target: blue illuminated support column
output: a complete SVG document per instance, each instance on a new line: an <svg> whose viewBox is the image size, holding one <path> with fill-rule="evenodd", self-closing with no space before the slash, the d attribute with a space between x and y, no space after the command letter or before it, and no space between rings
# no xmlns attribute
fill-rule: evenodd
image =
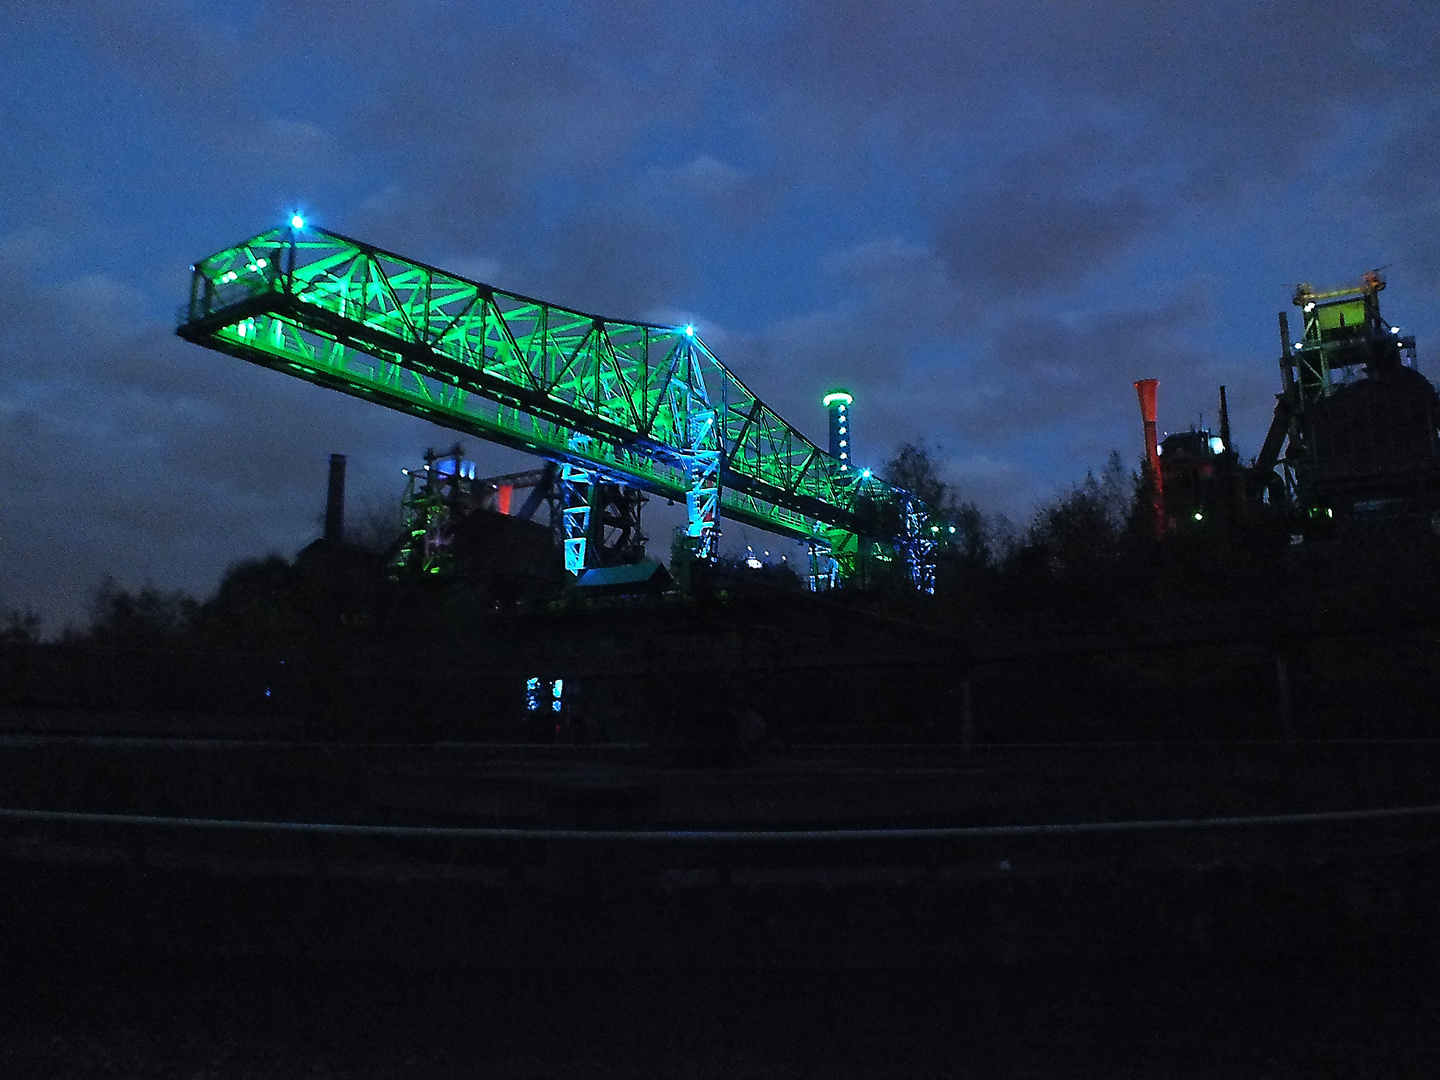
<svg viewBox="0 0 1440 1080"><path fill-rule="evenodd" d="M904 533L902 541L911 583L921 593L933 596L935 589L935 553L937 548L936 527L931 524L924 503L907 492L904 496Z"/></svg>
<svg viewBox="0 0 1440 1080"><path fill-rule="evenodd" d="M559 488L565 569L577 577L587 569L591 555L589 546L593 496L598 477L594 472L565 462L559 469ZM571 449L584 449L579 443L589 441L581 435L572 441Z"/></svg>
<svg viewBox="0 0 1440 1080"><path fill-rule="evenodd" d="M823 403L828 412L829 426L829 454L840 461L840 468L844 471L849 471L852 462L850 428L850 407L853 403L853 396L846 390L839 389L829 392L823 399Z"/></svg>
<svg viewBox="0 0 1440 1080"><path fill-rule="evenodd" d="M688 520L687 532L694 555L704 561L714 560L717 550L719 533L720 469L721 456L714 412L692 412L688 419L689 453L686 460L686 471L689 488L686 497Z"/></svg>
<svg viewBox="0 0 1440 1080"><path fill-rule="evenodd" d="M820 538L811 538L806 541L809 554L809 576L808 583L811 591L817 592L836 588L839 580L839 568L829 542Z"/></svg>

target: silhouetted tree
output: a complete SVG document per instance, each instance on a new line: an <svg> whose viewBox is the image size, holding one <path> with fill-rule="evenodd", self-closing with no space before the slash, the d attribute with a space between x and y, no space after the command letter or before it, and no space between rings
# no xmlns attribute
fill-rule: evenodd
<svg viewBox="0 0 1440 1080"><path fill-rule="evenodd" d="M1088 471L1085 480L1040 508L1022 537L1007 553L1002 564L1003 592L1007 605L1040 611L1067 609L1098 613L1112 609L1121 601L1130 581L1124 572L1134 533L1131 524L1136 512L1136 478L1126 469L1118 453L1113 452L1099 475Z"/></svg>
<svg viewBox="0 0 1440 1080"><path fill-rule="evenodd" d="M40 641L42 620L37 613L29 609L6 609L0 616L0 644L32 644Z"/></svg>
<svg viewBox="0 0 1440 1080"><path fill-rule="evenodd" d="M949 485L940 478L935 460L936 452L924 444L906 442L899 447L895 454L884 466L883 476L888 482L917 496L937 513L943 513L950 492Z"/></svg>
<svg viewBox="0 0 1440 1080"><path fill-rule="evenodd" d="M1027 544L1045 551L1051 571L1061 575L1091 572L1112 566L1122 555L1122 541L1134 511L1136 479L1126 471L1118 452L1112 452L1099 477L1090 471L1083 482L1038 511L1027 537Z"/></svg>
<svg viewBox="0 0 1440 1080"><path fill-rule="evenodd" d="M398 539L402 528L401 506L399 500L366 499L359 502L353 509L347 510L344 538L347 543L374 554L388 554Z"/></svg>
<svg viewBox="0 0 1440 1080"><path fill-rule="evenodd" d="M311 592L297 574L294 566L277 554L260 559L245 560L228 568L215 595L200 606L194 621L198 635L209 645L232 649L265 651L292 647L309 633L310 623L307 613Z"/></svg>
<svg viewBox="0 0 1440 1080"><path fill-rule="evenodd" d="M96 589L92 605L92 620L84 638L94 643L122 647L166 647L182 643L192 628L200 604L180 589L168 593L148 584L132 593L119 585L114 578L107 575Z"/></svg>

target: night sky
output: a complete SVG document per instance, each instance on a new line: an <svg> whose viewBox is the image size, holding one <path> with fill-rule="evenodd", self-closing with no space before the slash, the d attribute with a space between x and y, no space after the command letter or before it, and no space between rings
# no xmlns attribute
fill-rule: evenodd
<svg viewBox="0 0 1440 1080"><path fill-rule="evenodd" d="M328 453L349 455L352 506L393 504L424 448L454 439L436 427L181 342L172 334L193 261L303 212L310 222L502 287L618 318L694 323L707 344L772 406L818 441L826 433L819 396L837 383L855 391L856 460L879 465L905 440L928 440L960 495L1019 521L1119 448L1130 463L1141 453L1133 379L1159 377L1162 429L1214 422L1218 385L1228 385L1238 450L1257 452L1278 387L1276 317L1296 283L1341 284L1388 263L1384 314L1418 338L1422 371L1440 375L1440 17L1432 4L1270 3L588 3L13 3L0 45L0 607L33 606L51 631L83 619L100 578L208 593L231 562L275 551L290 556L318 533ZM527 467L524 457L467 440L485 472ZM655 521L653 550L665 554L668 526Z"/></svg>

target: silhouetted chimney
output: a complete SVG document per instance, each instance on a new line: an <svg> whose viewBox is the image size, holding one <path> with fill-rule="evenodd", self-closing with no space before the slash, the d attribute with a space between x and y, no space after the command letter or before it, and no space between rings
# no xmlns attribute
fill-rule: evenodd
<svg viewBox="0 0 1440 1080"><path fill-rule="evenodd" d="M329 476L324 527L324 539L328 542L338 543L343 541L344 527L345 479L346 465L346 456L336 453L330 456Z"/></svg>

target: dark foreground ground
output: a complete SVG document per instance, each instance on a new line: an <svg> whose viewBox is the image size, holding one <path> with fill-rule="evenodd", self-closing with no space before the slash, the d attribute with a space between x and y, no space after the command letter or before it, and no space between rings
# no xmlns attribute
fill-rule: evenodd
<svg viewBox="0 0 1440 1080"><path fill-rule="evenodd" d="M1038 962L900 970L702 968L656 969L395 969L356 958L324 964L203 958L161 965L144 956L93 956L47 950L9 959L0 986L4 998L0 1074L9 1077L861 1077L940 1076L1000 1078L1430 1077L1440 1065L1434 950L1393 943L1302 956L1247 952L1155 962L1057 963Z"/></svg>
<svg viewBox="0 0 1440 1080"><path fill-rule="evenodd" d="M1011 1078L1428 1077L1440 1075L1440 810L1432 743L1336 744L1007 751L995 756L876 749L736 761L645 764L585 754L536 763L531 752L422 748L340 749L43 737L13 737L0 748L11 809L0 813L0 1077L960 1077ZM807 815L773 799L800 786ZM782 828L765 833L754 807L766 806ZM288 814L261 816L254 792ZM1060 831L1013 831L1036 822L1066 825ZM944 814L917 814L914 796Z"/></svg>

